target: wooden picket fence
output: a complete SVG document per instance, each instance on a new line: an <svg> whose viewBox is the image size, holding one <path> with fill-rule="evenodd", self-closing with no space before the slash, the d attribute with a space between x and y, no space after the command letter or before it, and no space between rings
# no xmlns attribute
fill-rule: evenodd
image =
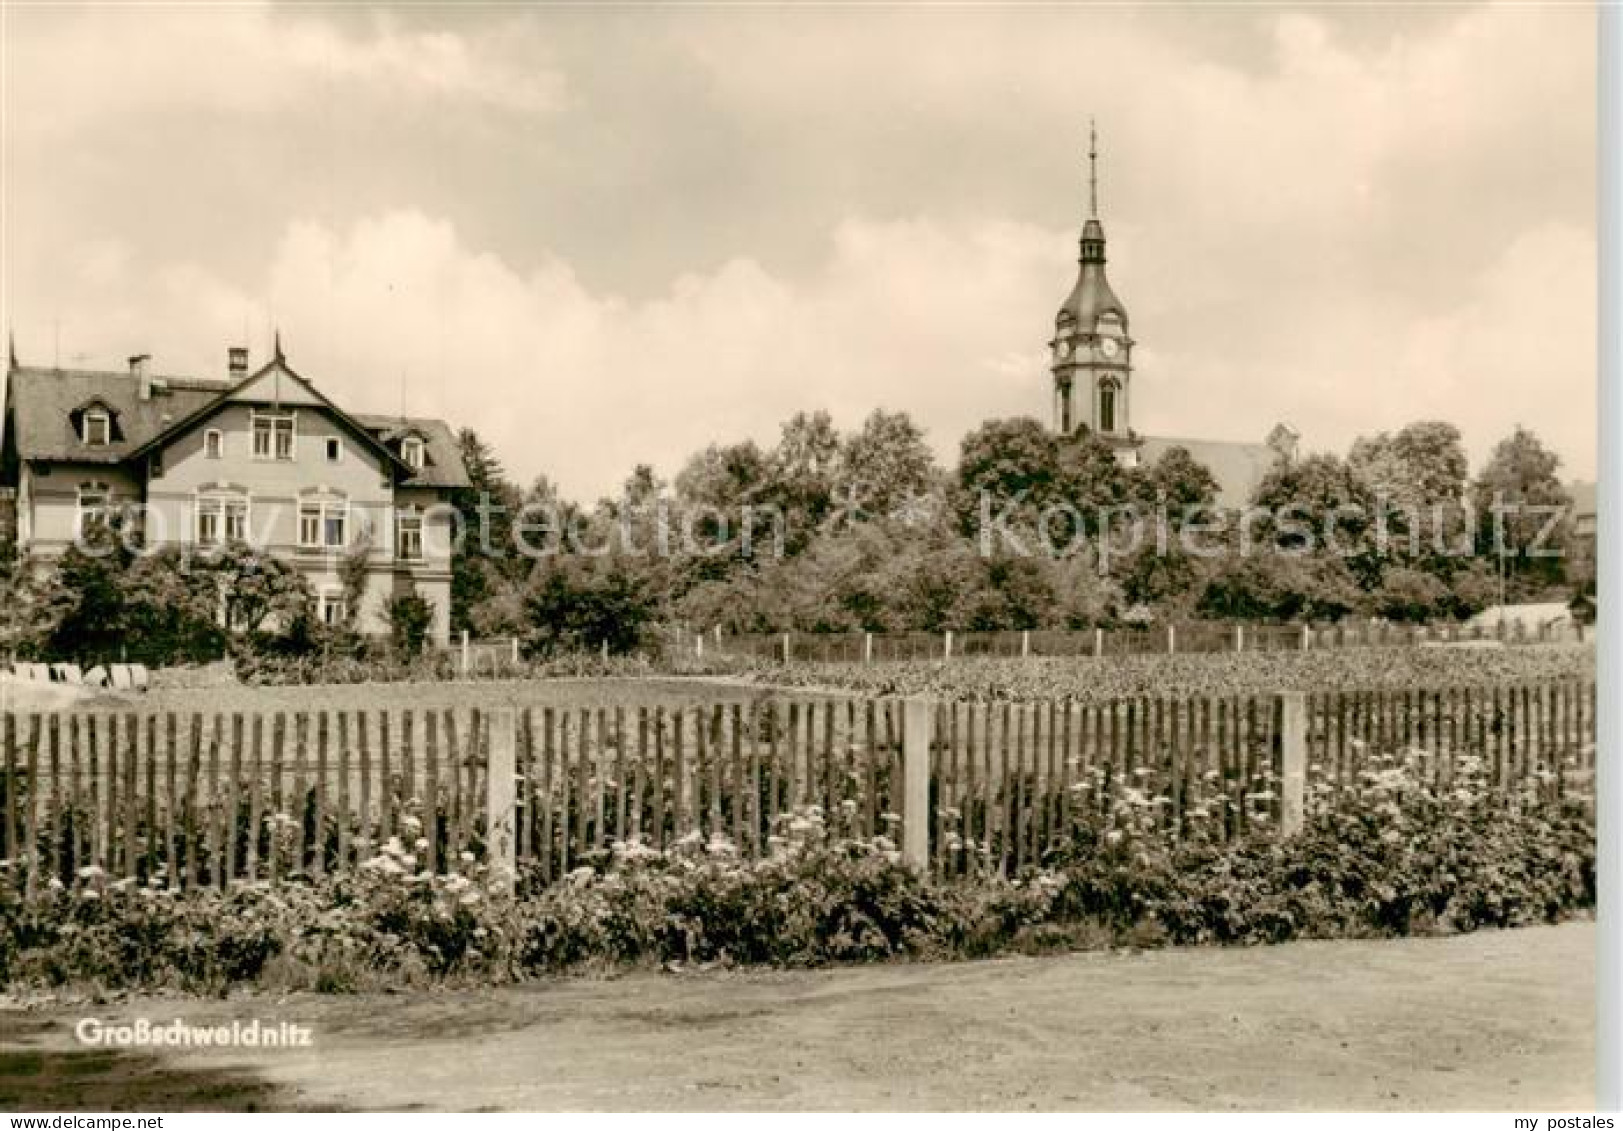
<svg viewBox="0 0 1623 1131"><path fill-rule="evenodd" d="M663 851L682 841L724 842L745 858L767 855L793 822L818 822L842 835L891 838L909 861L947 875L985 869L1010 872L1040 860L1079 816L1129 801L1144 806L1166 836L1186 836L1195 825L1220 840L1299 825L1307 788L1357 789L1378 755L1413 750L1437 784L1449 783L1466 757L1479 758L1496 786L1532 783L1541 798L1592 797L1595 750L1595 682L1575 679L1507 686L1127 699L1103 703L949 703L920 699L726 699L703 705L550 707L492 712L444 709L209 715L77 713L0 716L0 856L11 879L31 890L99 868L111 877L189 888L350 870L396 836L428 872L462 870L469 859L517 867L540 883L556 879L627 841Z"/></svg>

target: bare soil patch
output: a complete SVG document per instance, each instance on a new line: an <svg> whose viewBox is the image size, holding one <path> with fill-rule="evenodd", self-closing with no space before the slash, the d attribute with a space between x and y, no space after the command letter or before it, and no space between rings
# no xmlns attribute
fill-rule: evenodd
<svg viewBox="0 0 1623 1131"><path fill-rule="evenodd" d="M720 971L559 980L500 990L406 996L253 998L219 1002L146 998L103 1007L56 1007L43 1013L0 1013L0 1107L167 1109L189 1106L414 1109L1020 1109L1535 1110L1592 1108L1594 1102L1593 923L1579 923L1447 938L1291 944L1265 948L1093 953L945 965L895 965L815 971ZM89 1055L73 1042L72 1025L87 1014L103 1018L276 1019L314 1026L314 1048L271 1051L165 1050L154 1055Z"/></svg>

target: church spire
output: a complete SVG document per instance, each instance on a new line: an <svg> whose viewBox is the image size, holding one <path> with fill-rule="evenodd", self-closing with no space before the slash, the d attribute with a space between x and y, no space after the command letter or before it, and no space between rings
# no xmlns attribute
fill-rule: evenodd
<svg viewBox="0 0 1623 1131"><path fill-rule="evenodd" d="M1090 115L1090 141L1088 154L1089 162L1089 218L1094 220L1098 218L1097 195L1097 160L1096 131L1093 119Z"/></svg>
<svg viewBox="0 0 1623 1131"><path fill-rule="evenodd" d="M1080 261L1084 263L1103 263L1105 259L1105 239L1103 229L1098 217L1097 148L1097 134L1094 120L1090 117L1089 126L1088 169L1088 216L1082 229Z"/></svg>

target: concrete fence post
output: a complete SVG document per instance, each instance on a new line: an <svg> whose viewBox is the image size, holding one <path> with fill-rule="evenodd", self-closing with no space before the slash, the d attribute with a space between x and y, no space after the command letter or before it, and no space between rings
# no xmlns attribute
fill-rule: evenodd
<svg viewBox="0 0 1623 1131"><path fill-rule="evenodd" d="M470 639L468 630L463 629L460 636L460 672L464 677L468 675L470 670Z"/></svg>
<svg viewBox="0 0 1623 1131"><path fill-rule="evenodd" d="M790 633L786 632L782 636L781 646L782 648L782 659L785 664L789 663L791 659L791 654Z"/></svg>
<svg viewBox="0 0 1623 1131"><path fill-rule="evenodd" d="M1305 651L1309 650L1311 646L1312 630L1309 624L1305 623L1302 625L1301 638L1301 650Z"/></svg>
<svg viewBox="0 0 1623 1131"><path fill-rule="evenodd" d="M1176 625L1169 623L1167 627L1167 651L1169 655L1176 653Z"/></svg>
<svg viewBox="0 0 1623 1131"><path fill-rule="evenodd" d="M1095 658L1103 657L1103 646L1104 634L1102 628L1096 627L1094 631L1094 649L1093 653Z"/></svg>
<svg viewBox="0 0 1623 1131"><path fill-rule="evenodd" d="M927 870L929 862L929 787L934 703L929 698L915 696L904 700L903 735L903 757L902 856L905 863L921 871Z"/></svg>
<svg viewBox="0 0 1623 1131"><path fill-rule="evenodd" d="M863 659L865 663L871 663L873 659L873 632L865 632L864 636Z"/></svg>
<svg viewBox="0 0 1623 1131"><path fill-rule="evenodd" d="M518 637L515 635L511 641L511 659L513 664L516 665L520 662L520 646Z"/></svg>
<svg viewBox="0 0 1623 1131"><path fill-rule="evenodd" d="M1030 634L1029 630L1023 630L1021 636L1021 647L1020 654L1022 658L1027 658L1030 654Z"/></svg>
<svg viewBox="0 0 1623 1131"><path fill-rule="evenodd" d="M511 708L494 711L489 720L486 812L487 818L486 852L492 882L505 896L513 893L516 874L516 748L517 744L516 715Z"/></svg>
<svg viewBox="0 0 1623 1131"><path fill-rule="evenodd" d="M1245 632L1243 624L1237 624L1235 630L1235 652L1244 652L1244 644Z"/></svg>
<svg viewBox="0 0 1623 1131"><path fill-rule="evenodd" d="M695 635L695 647L696 645L695 656L702 660L704 653L704 635L701 633Z"/></svg>
<svg viewBox="0 0 1623 1131"><path fill-rule="evenodd" d="M944 645L943 658L950 659L953 653L953 631L947 630L944 635Z"/></svg>
<svg viewBox="0 0 1623 1131"><path fill-rule="evenodd" d="M1280 780L1281 800L1281 835L1292 836L1302 831L1305 815L1305 795L1307 764L1307 715L1305 694L1298 692L1280 694L1278 698L1278 738L1281 772Z"/></svg>

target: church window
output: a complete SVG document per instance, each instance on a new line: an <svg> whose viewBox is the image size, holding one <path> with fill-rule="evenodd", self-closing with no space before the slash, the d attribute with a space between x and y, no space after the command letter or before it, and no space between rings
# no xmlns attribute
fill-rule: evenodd
<svg viewBox="0 0 1623 1131"><path fill-rule="evenodd" d="M1108 433L1116 431L1116 419L1118 387L1114 381L1107 380L1101 382L1099 388L1099 427L1101 431Z"/></svg>

